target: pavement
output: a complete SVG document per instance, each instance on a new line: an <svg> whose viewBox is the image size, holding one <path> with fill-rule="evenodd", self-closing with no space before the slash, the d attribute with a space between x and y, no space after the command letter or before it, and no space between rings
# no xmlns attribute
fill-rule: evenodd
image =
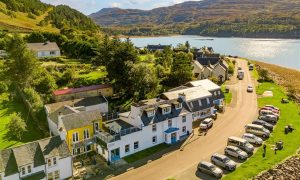
<svg viewBox="0 0 300 180"><path fill-rule="evenodd" d="M226 107L225 113L218 115L218 118L215 122L213 128L210 129L205 136L199 136L197 130L194 131L195 135L182 145L184 146L156 160L146 164L143 166L133 169L122 174L111 178L112 179L129 180L155 180L172 178L180 180L205 179L212 179L210 176L197 172L197 165L201 160L205 160L209 161L212 154L216 152L222 153L226 145L228 136L241 136L244 132L244 126L254 120L257 116L257 97L255 93L247 93L246 89L249 84L255 84L248 69L247 62L243 60L237 59L237 66L242 67L245 71L245 78L240 81L236 81L230 84L230 90L234 92L232 102L229 106ZM237 77L235 76L231 78Z"/></svg>

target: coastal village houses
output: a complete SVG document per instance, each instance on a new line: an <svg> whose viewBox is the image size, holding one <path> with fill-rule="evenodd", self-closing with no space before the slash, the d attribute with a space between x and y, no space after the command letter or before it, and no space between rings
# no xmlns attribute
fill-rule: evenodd
<svg viewBox="0 0 300 180"><path fill-rule="evenodd" d="M228 69L229 67L226 61L222 60L220 54L217 54L213 52L212 48L205 48L203 51L203 49L196 52L194 55L193 67L194 67L193 72L194 76L198 79L206 79L211 77L215 77L217 78L219 82L223 82L228 79Z"/></svg>
<svg viewBox="0 0 300 180"><path fill-rule="evenodd" d="M68 149L66 141L60 136L55 136L49 138L43 139L25 144L11 148L5 149L0 151L0 179L3 180L36 180L34 179L53 180L66 179L71 178L73 173L72 164L72 157Z"/></svg>
<svg viewBox="0 0 300 180"><path fill-rule="evenodd" d="M58 46L55 42L51 42L47 41L48 42L40 43L27 43L27 47L34 52L37 58L44 58L57 57L61 56L61 52Z"/></svg>
<svg viewBox="0 0 300 180"><path fill-rule="evenodd" d="M95 151L102 156L109 162L114 162L124 157L162 143L173 144L186 138L189 134L193 132L192 123L197 120L209 117L214 113L214 103L222 103L224 97L219 86L208 80L202 80L191 82L186 85L162 94L157 98L142 101L132 104L130 112L121 113L116 117L108 120L103 113L107 109L100 109L101 102L91 102L91 100L99 97L90 97L89 101L84 106L82 100L67 101L50 104L45 106L48 117L48 121L51 133L57 135L64 136L70 150L74 157L91 151ZM100 105L97 108L96 104Z"/></svg>

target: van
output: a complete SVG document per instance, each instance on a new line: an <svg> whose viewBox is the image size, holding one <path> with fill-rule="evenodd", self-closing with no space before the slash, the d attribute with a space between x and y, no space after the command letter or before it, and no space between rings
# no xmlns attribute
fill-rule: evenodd
<svg viewBox="0 0 300 180"><path fill-rule="evenodd" d="M263 136L261 137L265 138L269 137L270 133L270 131L265 128L261 125L251 124L247 124L245 127L245 129L246 133L250 133L258 136Z"/></svg>
<svg viewBox="0 0 300 180"><path fill-rule="evenodd" d="M252 154L254 150L253 144L252 146L248 141L247 141L244 139L237 137L232 137L234 136L230 137L229 136L227 143L228 146L234 146L239 148L243 150L249 154Z"/></svg>

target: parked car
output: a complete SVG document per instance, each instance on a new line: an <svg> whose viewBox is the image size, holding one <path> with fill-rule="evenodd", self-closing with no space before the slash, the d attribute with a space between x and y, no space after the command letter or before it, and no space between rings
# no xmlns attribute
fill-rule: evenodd
<svg viewBox="0 0 300 180"><path fill-rule="evenodd" d="M248 85L247 90L247 92L251 92L252 94L253 90L253 86L252 85Z"/></svg>
<svg viewBox="0 0 300 180"><path fill-rule="evenodd" d="M253 124L262 125L262 126L271 132L273 131L274 126L273 125L266 122L267 121L260 120L256 120L251 123Z"/></svg>
<svg viewBox="0 0 300 180"><path fill-rule="evenodd" d="M270 133L270 131L263 127L264 126L253 124L247 124L245 127L245 129L246 133L250 133L258 136L263 136L261 137L265 138L269 137Z"/></svg>
<svg viewBox="0 0 300 180"><path fill-rule="evenodd" d="M266 105L263 107L268 107L278 111L280 111L280 109L279 108L274 106L275 105Z"/></svg>
<svg viewBox="0 0 300 180"><path fill-rule="evenodd" d="M278 120L278 117L274 115L262 115L264 116L259 116L258 119L262 120L269 123L276 124Z"/></svg>
<svg viewBox="0 0 300 180"><path fill-rule="evenodd" d="M229 137L227 143L227 145L235 146L243 150L249 154L252 154L254 150L253 144L252 146L247 140L246 140L239 137L235 137L231 136L233 137Z"/></svg>
<svg viewBox="0 0 300 180"><path fill-rule="evenodd" d="M244 160L248 158L248 154L246 152L235 146L227 146L224 150L225 155L228 155L239 159Z"/></svg>
<svg viewBox="0 0 300 180"><path fill-rule="evenodd" d="M217 178L221 178L223 174L223 171L219 168L213 164L209 162L205 161L201 161L198 165L197 167L198 171L203 172L203 173L215 176Z"/></svg>
<svg viewBox="0 0 300 180"><path fill-rule="evenodd" d="M277 110L270 107L263 107L259 110L268 110L273 112L274 113L278 114L279 116L280 111Z"/></svg>
<svg viewBox="0 0 300 180"><path fill-rule="evenodd" d="M258 137L253 134L248 133L244 133L246 134L243 134L242 138L253 144L260 145L262 145L263 141L262 139Z"/></svg>
<svg viewBox="0 0 300 180"><path fill-rule="evenodd" d="M200 129L205 130L211 128L213 125L213 119L211 118L206 118L206 119L202 121L200 125Z"/></svg>
<svg viewBox="0 0 300 180"><path fill-rule="evenodd" d="M242 68L240 67L238 67L238 70L242 70Z"/></svg>
<svg viewBox="0 0 300 180"><path fill-rule="evenodd" d="M249 70L252 71L254 68L254 64L250 64L249 66Z"/></svg>
<svg viewBox="0 0 300 180"><path fill-rule="evenodd" d="M259 113L260 116L269 115L273 115L277 117L279 120L279 115L273 112L274 111L266 110L260 110Z"/></svg>
<svg viewBox="0 0 300 180"><path fill-rule="evenodd" d="M232 160L226 156L218 153L216 153L211 156L211 162L216 165L226 169L227 170L232 171L236 169L236 163Z"/></svg>

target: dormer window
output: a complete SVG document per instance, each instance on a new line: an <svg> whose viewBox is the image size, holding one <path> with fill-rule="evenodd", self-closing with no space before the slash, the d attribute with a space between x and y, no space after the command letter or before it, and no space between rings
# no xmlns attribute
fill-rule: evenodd
<svg viewBox="0 0 300 180"><path fill-rule="evenodd" d="M178 109L182 109L182 103L176 103L175 105L175 109L178 110Z"/></svg>
<svg viewBox="0 0 300 180"><path fill-rule="evenodd" d="M210 102L209 98L205 98L207 99L207 104L210 104Z"/></svg>
<svg viewBox="0 0 300 180"><path fill-rule="evenodd" d="M147 117L153 117L155 113L155 109L153 108L147 108L149 109L145 109L146 113L147 113Z"/></svg>
<svg viewBox="0 0 300 180"><path fill-rule="evenodd" d="M171 112L171 107L166 107L162 109L162 113L165 114L170 114Z"/></svg>
<svg viewBox="0 0 300 180"><path fill-rule="evenodd" d="M198 100L199 104L199 106L202 106L202 104L201 100Z"/></svg>
<svg viewBox="0 0 300 180"><path fill-rule="evenodd" d="M169 104L163 104L159 106L162 110L162 114L165 115L166 114L170 114L171 112L171 105Z"/></svg>

